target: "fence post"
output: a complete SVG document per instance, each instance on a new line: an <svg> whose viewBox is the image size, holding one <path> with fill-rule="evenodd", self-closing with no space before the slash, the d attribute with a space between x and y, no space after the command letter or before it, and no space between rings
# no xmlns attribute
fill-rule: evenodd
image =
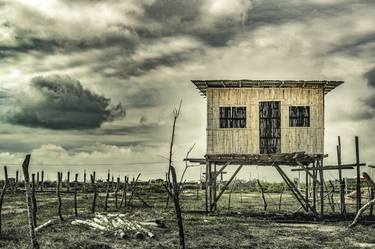
<svg viewBox="0 0 375 249"><path fill-rule="evenodd" d="M31 192L30 184L29 169L28 170L31 155L27 154L22 166L25 182L26 196L28 215L29 227L29 231L33 249L40 249L39 244L36 237L35 229L33 219L32 201L31 198L32 193Z"/></svg>
<svg viewBox="0 0 375 249"><path fill-rule="evenodd" d="M74 190L74 208L76 218L78 216L77 205L77 191L78 177L78 173L75 174Z"/></svg>
<svg viewBox="0 0 375 249"><path fill-rule="evenodd" d="M95 170L91 176L90 174L91 182L93 187L94 195L92 205L91 211L94 215L95 213L96 205L97 191L95 183Z"/></svg>
<svg viewBox="0 0 375 249"><path fill-rule="evenodd" d="M8 179L7 166L4 166L4 171L5 179L4 177L5 182L4 180L4 185L1 193L0 200L0 235L2 235L2 208L5 194L8 187L9 183Z"/></svg>
<svg viewBox="0 0 375 249"><path fill-rule="evenodd" d="M33 217L34 227L37 227L37 217L36 219L37 213L37 204L36 200L35 191L37 186L35 180L35 174L32 174L32 194L31 198L32 196L33 213Z"/></svg>
<svg viewBox="0 0 375 249"><path fill-rule="evenodd" d="M55 192L57 192L58 204L58 214L61 221L63 221L64 220L62 216L62 210L61 212L62 207L62 203L60 191L60 186L62 183L62 172L58 172L57 174L58 174L57 186L55 187L57 187L57 191Z"/></svg>
<svg viewBox="0 0 375 249"><path fill-rule="evenodd" d="M120 177L117 177L117 183L115 191L115 204L117 210L118 208L118 193L120 186Z"/></svg>

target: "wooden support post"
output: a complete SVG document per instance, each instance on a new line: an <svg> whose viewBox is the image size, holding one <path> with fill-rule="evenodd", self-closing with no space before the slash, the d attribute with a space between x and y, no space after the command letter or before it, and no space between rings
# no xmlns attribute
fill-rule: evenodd
<svg viewBox="0 0 375 249"><path fill-rule="evenodd" d="M95 214L96 207L97 191L95 181L95 170L94 173L91 175L90 176L94 194L93 199L91 210L91 213Z"/></svg>
<svg viewBox="0 0 375 249"><path fill-rule="evenodd" d="M305 195L306 207L310 206L309 205L309 176L308 172L304 172L306 173L305 176Z"/></svg>
<svg viewBox="0 0 375 249"><path fill-rule="evenodd" d="M58 200L58 214L61 221L63 221L64 220L62 214L62 202L60 190L62 182L62 172L58 172L57 181L56 192Z"/></svg>
<svg viewBox="0 0 375 249"><path fill-rule="evenodd" d="M241 164L234 173L223 188L221 190L218 195L215 199L212 205L210 206L215 205L216 205L218 201L223 194L225 190L226 190L229 185L233 180L238 173L241 169L243 166L243 164Z"/></svg>
<svg viewBox="0 0 375 249"><path fill-rule="evenodd" d="M79 216L78 215L77 204L77 195L78 179L78 173L75 174L74 189L74 207L75 217Z"/></svg>
<svg viewBox="0 0 375 249"><path fill-rule="evenodd" d="M115 190L114 189L114 176L112 175L110 187L111 191Z"/></svg>
<svg viewBox="0 0 375 249"><path fill-rule="evenodd" d="M324 184L323 169L323 159L320 159L318 162L318 167L320 183L320 216L323 217L324 215Z"/></svg>
<svg viewBox="0 0 375 249"><path fill-rule="evenodd" d="M2 235L2 208L6 191L7 191L9 184L8 177L7 166L4 166L4 183L0 197L0 235Z"/></svg>
<svg viewBox="0 0 375 249"><path fill-rule="evenodd" d="M25 181L26 197L27 204L28 218L29 226L29 230L32 246L33 249L40 249L39 244L37 240L35 231L33 215L32 204L32 200L31 196L32 196L30 184L29 170L29 166L31 155L26 155L26 157L22 165L23 172Z"/></svg>
<svg viewBox="0 0 375 249"><path fill-rule="evenodd" d="M115 192L115 206L117 210L118 208L118 192L120 188L120 177L117 177L117 182Z"/></svg>
<svg viewBox="0 0 375 249"><path fill-rule="evenodd" d="M357 163L356 171L357 175L356 186L356 211L358 212L360 209L362 205L361 204L361 181L360 183L361 175L360 168L359 147L359 141L358 136L355 136L355 142L356 160L356 165Z"/></svg>
<svg viewBox="0 0 375 249"><path fill-rule="evenodd" d="M42 192L44 189L44 170L42 170L41 173L41 181L40 188Z"/></svg>
<svg viewBox="0 0 375 249"><path fill-rule="evenodd" d="M313 207L316 211L316 182L317 184L316 180L317 176L316 164L317 163L313 162L313 173L314 177L312 178L313 180L312 188L313 194Z"/></svg>
<svg viewBox="0 0 375 249"><path fill-rule="evenodd" d="M340 194L340 211L341 215L345 216L346 214L345 196L344 189L344 180L342 176L342 171L341 167L342 163L341 152L341 141L340 136L338 136L337 155L338 170L339 178L339 184L340 190L339 188Z"/></svg>
<svg viewBox="0 0 375 249"><path fill-rule="evenodd" d="M213 177L212 181L213 195L212 199L215 200L217 195L217 176L216 171L217 167L216 166L216 162L214 165L214 174L211 176ZM217 204L216 202L213 206L213 210L217 210Z"/></svg>
<svg viewBox="0 0 375 249"><path fill-rule="evenodd" d="M208 197L209 180L209 162L206 158L206 166L205 183L205 210L207 214L209 210Z"/></svg>
<svg viewBox="0 0 375 249"><path fill-rule="evenodd" d="M32 196L33 213L33 219L34 227L37 227L37 205L36 198L35 194L37 186L35 179L35 174L32 174L32 194L31 198Z"/></svg>
<svg viewBox="0 0 375 249"><path fill-rule="evenodd" d="M209 210L212 211L213 209L213 204L212 206L213 200L213 193L212 188L213 184L212 181L213 183L212 172L212 163L209 163L209 185L208 183L209 187Z"/></svg>

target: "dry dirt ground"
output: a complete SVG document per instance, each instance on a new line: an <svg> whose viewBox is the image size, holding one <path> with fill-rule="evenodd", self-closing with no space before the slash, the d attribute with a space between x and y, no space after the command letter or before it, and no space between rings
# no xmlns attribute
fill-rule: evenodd
<svg viewBox="0 0 375 249"><path fill-rule="evenodd" d="M333 215L322 221L316 220L312 217L302 213L292 214L299 207L290 196L285 194L283 198L283 204L279 211L278 202L278 194L267 194L266 197L269 202L269 206L266 212L262 211L263 207L260 194L254 193L232 194L231 206L228 210L228 194L223 195L218 212L208 215L203 212L203 193L197 200L195 192L187 192L182 198L184 223L186 235L187 248L265 248L357 248L375 248L375 226L368 222L353 229L346 229L352 218L340 222ZM162 193L156 194L144 194L144 199L154 208L147 208L141 207L138 201L133 202L137 207L115 210L112 195L110 201L110 212L126 213L136 221L163 219L168 227L164 228L150 227L156 237L139 240L134 238L122 239L116 238L110 233L105 233L91 229L85 226L72 225L73 215L73 199L71 194L63 194L63 213L65 221L57 223L38 232L37 236L42 248L178 248L178 232L174 216L173 207L165 208L166 195ZM30 248L27 225L27 215L25 211L25 198L23 193L9 193L5 198L3 213L3 232L0 242L0 248L12 249L17 248ZM57 216L57 201L54 193L37 193L38 207L38 224L42 224L52 218ZM89 194L79 194L79 212L80 218L90 218L90 204L93 197ZM104 197L100 194L98 202L98 212L103 212Z"/></svg>

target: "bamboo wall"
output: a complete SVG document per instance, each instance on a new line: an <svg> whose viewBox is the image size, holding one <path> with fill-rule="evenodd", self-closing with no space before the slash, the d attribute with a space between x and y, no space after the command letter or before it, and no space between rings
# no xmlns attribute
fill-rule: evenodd
<svg viewBox="0 0 375 249"><path fill-rule="evenodd" d="M259 154L259 101L281 101L281 153L285 153L303 151L310 154L321 154L324 150L324 94L322 88L309 89L303 88L207 88L207 154ZM246 106L246 128L219 128L219 106ZM289 127L289 106L299 106L297 105L310 106L310 127Z"/></svg>

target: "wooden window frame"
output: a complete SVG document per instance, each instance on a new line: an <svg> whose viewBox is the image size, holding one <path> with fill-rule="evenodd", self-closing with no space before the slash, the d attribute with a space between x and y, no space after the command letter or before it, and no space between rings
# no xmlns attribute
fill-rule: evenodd
<svg viewBox="0 0 375 249"><path fill-rule="evenodd" d="M231 129L229 128L236 129L241 129L246 128L247 124L247 119L246 106L223 106L219 107L219 128L224 129ZM238 117L238 115L241 115L242 113L242 117ZM239 110L242 109L241 111Z"/></svg>
<svg viewBox="0 0 375 249"><path fill-rule="evenodd" d="M310 127L311 125L311 110L310 106L305 105L303 106L289 106L289 127Z"/></svg>

